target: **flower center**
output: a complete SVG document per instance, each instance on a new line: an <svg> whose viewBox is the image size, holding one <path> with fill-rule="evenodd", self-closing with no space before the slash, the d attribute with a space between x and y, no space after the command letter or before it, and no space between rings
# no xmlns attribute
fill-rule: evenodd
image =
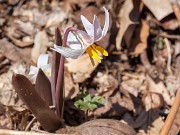
<svg viewBox="0 0 180 135"><path fill-rule="evenodd" d="M95 59L100 63L101 63L101 59L102 59L101 55L108 56L108 52L104 49L102 47L98 46L93 43L93 44L87 47L86 50L86 51L89 55L91 62L93 66L95 65L94 60Z"/></svg>

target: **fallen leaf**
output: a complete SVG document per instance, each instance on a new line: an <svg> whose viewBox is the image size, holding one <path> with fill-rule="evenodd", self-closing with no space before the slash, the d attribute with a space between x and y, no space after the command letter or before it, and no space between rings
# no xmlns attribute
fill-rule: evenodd
<svg viewBox="0 0 180 135"><path fill-rule="evenodd" d="M1 41L0 39L0 52L7 58L13 61L19 62L24 61L28 63L30 63L30 56L31 48L24 48L22 49L17 47L11 43L5 38L4 37Z"/></svg>
<svg viewBox="0 0 180 135"><path fill-rule="evenodd" d="M122 48L121 43L124 35L126 43L128 46L130 41L130 40L133 34L133 32L135 28L135 24L138 20L143 6L141 3L141 1L130 0L126 0L124 3L123 7L121 8L118 17L119 15L120 28L118 32L118 34L116 38L116 48L119 50Z"/></svg>
<svg viewBox="0 0 180 135"><path fill-rule="evenodd" d="M159 108L163 107L164 103L164 99L161 94L153 92L149 92L145 94L144 93L142 100L144 105L146 109L146 111L150 110L151 109L161 109Z"/></svg>
<svg viewBox="0 0 180 135"><path fill-rule="evenodd" d="M165 101L168 105L172 106L173 102L175 98L176 97L170 97L170 95L168 91L163 83L164 82L160 82L156 84L147 74L146 79L148 83L149 91L154 92L161 94L162 94L163 97Z"/></svg>
<svg viewBox="0 0 180 135"><path fill-rule="evenodd" d="M149 34L150 27L149 26L147 22L143 21L142 22L142 26L140 32L140 36L138 33L137 36L139 36L139 40L140 40L137 44L133 45L133 42L136 42L134 41L133 40L132 44L130 48L131 51L133 48L133 52L130 52L131 55L135 55L140 54L147 48L147 42ZM135 45L135 49L134 47Z"/></svg>
<svg viewBox="0 0 180 135"><path fill-rule="evenodd" d="M153 14L159 21L161 20L170 14L173 13L173 12L170 1L168 0L152 0L154 1L150 0L142 0L143 2L149 9Z"/></svg>
<svg viewBox="0 0 180 135"><path fill-rule="evenodd" d="M94 82L99 88L97 90L98 94L106 99L108 99L113 92L118 88L118 81L111 75L109 75L101 73L97 73L97 77L95 79L94 77Z"/></svg>
<svg viewBox="0 0 180 135"><path fill-rule="evenodd" d="M67 69L67 68L64 69L65 83L65 96L66 100L71 99L73 99L75 97L77 97L75 96L79 93L79 89L78 84L74 84L74 82L73 81L70 73Z"/></svg>
<svg viewBox="0 0 180 135"><path fill-rule="evenodd" d="M180 26L180 8L177 3L173 3L172 6L174 13L179 23Z"/></svg>
<svg viewBox="0 0 180 135"><path fill-rule="evenodd" d="M47 49L48 43L49 42L48 37L45 31L44 30L39 32L35 35L35 39L33 48L31 54L31 58L34 63L37 63L38 58L41 53L45 53Z"/></svg>
<svg viewBox="0 0 180 135"><path fill-rule="evenodd" d="M53 10L48 16L48 17L45 27L48 28L52 26L57 26L61 23L60 22L64 21L67 17L67 15L61 8L57 7L55 8L53 8Z"/></svg>
<svg viewBox="0 0 180 135"><path fill-rule="evenodd" d="M67 66L69 72L73 74L73 78L74 82L79 83L83 82L84 81L88 78L90 77L91 73L95 70L98 65L98 62L95 61L95 66L93 67L88 54L85 54L83 55L77 59L69 61L69 62L64 65Z"/></svg>

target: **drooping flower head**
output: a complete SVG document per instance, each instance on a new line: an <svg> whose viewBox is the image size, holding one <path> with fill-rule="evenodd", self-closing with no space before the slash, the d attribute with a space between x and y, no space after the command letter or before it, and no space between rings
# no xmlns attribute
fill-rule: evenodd
<svg viewBox="0 0 180 135"><path fill-rule="evenodd" d="M101 27L98 20L96 15L94 15L93 23L90 23L82 14L81 16L81 20L85 29L85 31L73 28L72 32L71 33L71 28L67 28L65 34L68 33L68 38L66 34L63 40L67 40L68 44L69 45L60 46L54 45L53 51L54 50L62 54L64 57L69 58L76 59L80 56L86 51L88 53L92 64L95 65L94 60L95 58L100 64L102 59L100 55L108 56L108 52L101 47L95 44L95 42L101 40L106 34L108 30L109 26L109 14L108 10L104 7L105 15L105 20L103 30ZM66 42L65 43L66 45Z"/></svg>

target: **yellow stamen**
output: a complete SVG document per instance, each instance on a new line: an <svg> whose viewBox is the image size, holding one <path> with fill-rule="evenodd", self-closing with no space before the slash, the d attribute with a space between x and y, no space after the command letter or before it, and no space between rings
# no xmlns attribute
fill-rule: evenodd
<svg viewBox="0 0 180 135"><path fill-rule="evenodd" d="M108 52L100 46L98 46L94 44L90 45L99 53L100 53L105 56L108 56Z"/></svg>
<svg viewBox="0 0 180 135"><path fill-rule="evenodd" d="M86 48L86 51L89 55L91 62L93 66L95 65L94 60L95 58L100 64L101 62L101 58L98 54L98 53L104 55L104 56L108 56L108 52L101 47L94 44L90 45L90 46Z"/></svg>

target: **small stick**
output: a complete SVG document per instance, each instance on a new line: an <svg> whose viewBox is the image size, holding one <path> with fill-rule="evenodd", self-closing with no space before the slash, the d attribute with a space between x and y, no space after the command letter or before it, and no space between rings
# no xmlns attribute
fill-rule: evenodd
<svg viewBox="0 0 180 135"><path fill-rule="evenodd" d="M171 65L171 49L170 44L167 38L166 39L165 37L164 42L167 48L168 59L167 62L167 69L170 74L172 74Z"/></svg>
<svg viewBox="0 0 180 135"><path fill-rule="evenodd" d="M28 131L33 123L36 119L35 116L29 123L26 127L25 130L26 131Z"/></svg>
<svg viewBox="0 0 180 135"><path fill-rule="evenodd" d="M179 86L176 96L175 100L172 107L171 108L170 113L168 115L164 125L161 130L160 133L160 135L168 135L168 134L173 122L176 115L179 107L180 105L180 80L179 82Z"/></svg>

